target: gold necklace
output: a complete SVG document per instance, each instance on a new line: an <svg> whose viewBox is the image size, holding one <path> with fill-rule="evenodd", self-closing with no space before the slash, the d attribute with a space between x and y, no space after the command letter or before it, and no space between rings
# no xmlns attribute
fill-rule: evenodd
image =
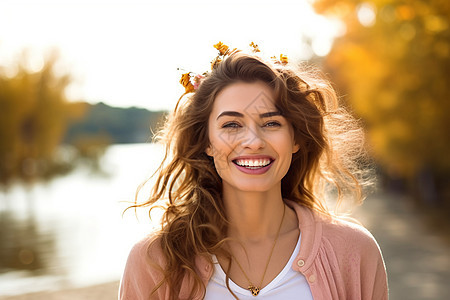
<svg viewBox="0 0 450 300"><path fill-rule="evenodd" d="M272 247L265 267L262 277L258 286L255 286L251 281L245 272L243 268L237 259L232 255L233 258L236 262L238 266L247 280L249 284L247 288L251 293L253 296L257 296L262 288L261 287L263 283L265 275L273 253L275 247L280 233L284 218L285 214L285 205L283 204L284 210L283 208L283 213L282 217L276 236Z"/></svg>

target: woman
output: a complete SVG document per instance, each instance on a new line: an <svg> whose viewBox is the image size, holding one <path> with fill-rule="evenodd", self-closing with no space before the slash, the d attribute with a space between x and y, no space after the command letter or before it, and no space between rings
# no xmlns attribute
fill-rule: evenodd
<svg viewBox="0 0 450 300"><path fill-rule="evenodd" d="M180 102L166 125L162 138L166 145L166 156L160 168L152 195L146 203L137 206L154 206L162 199L167 199L161 230L136 244L130 253L121 283L119 299L252 299L256 297L264 299L387 299L387 283L384 263L376 241L363 227L337 218L328 211L324 202L324 192L333 186L339 200L351 192L359 200L362 187L359 165L361 157L361 132L347 113L337 106L337 98L330 85L301 73L297 73L284 65L285 59L274 64L268 63L255 56L224 49L219 45L220 54L213 64L212 73L196 77L194 90L189 80L182 80L189 94Z"/></svg>

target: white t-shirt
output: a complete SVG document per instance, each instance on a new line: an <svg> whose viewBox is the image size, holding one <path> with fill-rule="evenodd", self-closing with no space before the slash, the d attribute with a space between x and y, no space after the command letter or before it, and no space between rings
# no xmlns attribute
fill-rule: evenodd
<svg viewBox="0 0 450 300"><path fill-rule="evenodd" d="M301 239L301 234L295 248L288 262L281 272L267 285L263 288L257 296L253 296L250 291L239 286L229 279L229 284L230 288L240 300L250 299L255 300L265 299L263 300L296 299L314 300L313 299L310 288L305 277L299 272L293 270L291 266L299 252ZM236 300L229 291L226 285L226 274L222 269L215 256L213 256L214 266L214 273L207 285L206 290L205 300Z"/></svg>

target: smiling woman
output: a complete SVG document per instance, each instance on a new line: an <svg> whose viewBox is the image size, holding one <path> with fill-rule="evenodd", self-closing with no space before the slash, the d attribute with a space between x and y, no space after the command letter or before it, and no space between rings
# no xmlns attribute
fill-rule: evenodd
<svg viewBox="0 0 450 300"><path fill-rule="evenodd" d="M338 105L336 96L329 84L286 66L287 58L270 63L254 55L243 54L220 43L215 46L221 52L213 62L213 71L200 76L185 74L182 81L186 91L166 125L161 137L166 146L166 156L156 174L156 183L149 200L133 207L165 205L161 230L145 238L132 249L122 278L119 296L123 299L248 299L255 297L266 299L387 299L387 282L383 260L376 241L363 227L340 219L329 212L324 201L325 186L334 185L339 199L343 197L343 191L351 191L354 199L362 200L361 191L364 181L356 175L362 173L355 160L361 160L361 132L351 117Z"/></svg>

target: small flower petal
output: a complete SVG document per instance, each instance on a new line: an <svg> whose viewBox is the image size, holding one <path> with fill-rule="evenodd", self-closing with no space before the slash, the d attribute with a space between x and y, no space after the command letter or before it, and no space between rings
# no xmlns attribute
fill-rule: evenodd
<svg viewBox="0 0 450 300"><path fill-rule="evenodd" d="M190 73L185 73L181 75L180 84L185 88L185 92L187 93L194 92L195 90L195 89L191 82L191 78Z"/></svg>

